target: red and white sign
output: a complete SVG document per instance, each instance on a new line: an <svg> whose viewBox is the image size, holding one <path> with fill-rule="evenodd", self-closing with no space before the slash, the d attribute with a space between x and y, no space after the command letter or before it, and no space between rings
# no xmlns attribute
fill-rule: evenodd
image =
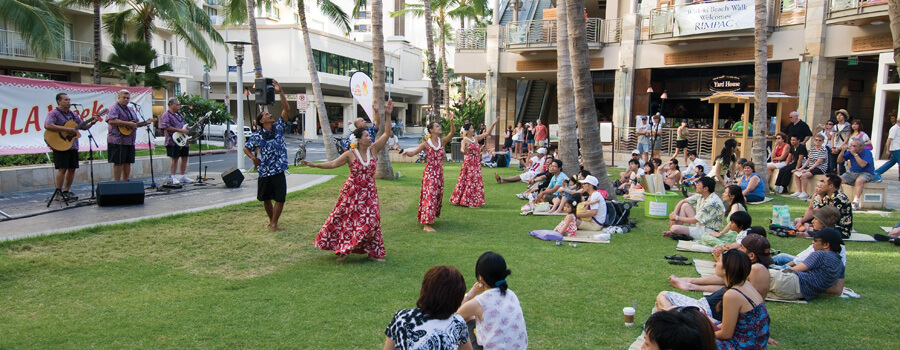
<svg viewBox="0 0 900 350"><path fill-rule="evenodd" d="M48 115L56 106L55 95L62 92L67 93L74 104L83 104L84 108L78 110L81 118L86 119L99 112L103 108L108 108L116 103L118 90L127 89L131 94L131 102L136 103L145 114L144 118L152 118L152 89L141 87L124 87L100 85L90 85L23 78L0 75L0 155L43 153L52 151L43 140L44 124ZM94 150L107 150L108 125L103 118L90 129L99 147ZM136 131L136 148L148 149L149 145L147 132L143 128ZM80 152L89 150L87 131L81 131L82 136L79 140Z"/></svg>
<svg viewBox="0 0 900 350"><path fill-rule="evenodd" d="M302 112L304 112L308 109L309 105L309 101L307 99L307 95L305 94L298 94L297 97L297 109Z"/></svg>
<svg viewBox="0 0 900 350"><path fill-rule="evenodd" d="M350 83L350 90L352 95L367 114L371 120L373 116L373 97L374 93L373 88L373 81L366 73L358 71L351 76Z"/></svg>

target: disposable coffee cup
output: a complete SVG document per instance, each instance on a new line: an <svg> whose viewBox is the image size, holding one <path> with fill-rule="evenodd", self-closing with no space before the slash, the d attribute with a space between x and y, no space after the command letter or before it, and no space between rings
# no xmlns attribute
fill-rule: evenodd
<svg viewBox="0 0 900 350"><path fill-rule="evenodd" d="M629 327L634 325L634 321L635 309L631 307L624 307L623 310L625 326Z"/></svg>

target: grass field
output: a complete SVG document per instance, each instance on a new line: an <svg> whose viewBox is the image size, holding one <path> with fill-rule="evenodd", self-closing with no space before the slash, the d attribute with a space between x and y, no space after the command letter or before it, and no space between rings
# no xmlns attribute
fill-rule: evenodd
<svg viewBox="0 0 900 350"><path fill-rule="evenodd" d="M458 175L459 164L447 162L444 210L436 225L437 233L425 233L415 221L422 168L421 164L394 164L404 177L393 181L378 181L387 262L368 262L361 255L336 264L333 254L313 248L313 238L331 210L347 174L347 167L330 171L300 168L292 172L337 174L337 178L321 185L289 195L281 224L285 232L269 233L261 203L249 203L215 210L0 244L0 348L236 348L381 349L385 328L396 310L415 306L424 272L433 265L454 265L462 271L469 286L475 281L474 265L479 254L489 250L503 254L514 274L506 279L521 299L532 349L625 349L640 333L640 327L624 327L620 310L637 299L637 323L645 322L658 291L670 289L667 275L696 276L693 267L668 265L663 257L674 253L675 242L660 236L667 222L643 217L643 206L632 211L640 224L632 233L614 236L611 244L581 244L576 248L537 240L526 234L532 229L552 229L562 217L519 217L518 208L524 203L512 195L523 188L520 184L495 185L492 169L485 169L487 206L477 209L455 207L447 202ZM862 294L862 299L820 298L807 305L768 303L773 337L781 342L777 349L896 349L900 309L894 301L900 288L900 248L884 243L848 243L847 286ZM755 224L767 226L772 204L790 204L793 217L802 213L804 202L782 198L750 209ZM856 230L871 234L880 232L878 225L894 225L900 214L855 216ZM773 248L796 254L811 243L808 239L771 237ZM501 175L513 175L516 169L500 169ZM689 257L709 259L708 255L687 253Z"/></svg>

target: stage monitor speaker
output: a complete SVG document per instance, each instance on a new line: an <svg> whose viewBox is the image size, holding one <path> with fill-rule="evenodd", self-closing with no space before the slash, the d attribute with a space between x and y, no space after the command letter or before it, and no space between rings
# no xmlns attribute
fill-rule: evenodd
<svg viewBox="0 0 900 350"><path fill-rule="evenodd" d="M244 179L242 172L238 168L234 167L222 173L221 177L227 188L235 188L240 187Z"/></svg>
<svg viewBox="0 0 900 350"><path fill-rule="evenodd" d="M100 206L109 206L130 205L143 204L145 195L143 182L139 181L130 181L126 182L100 182L97 189L97 204Z"/></svg>

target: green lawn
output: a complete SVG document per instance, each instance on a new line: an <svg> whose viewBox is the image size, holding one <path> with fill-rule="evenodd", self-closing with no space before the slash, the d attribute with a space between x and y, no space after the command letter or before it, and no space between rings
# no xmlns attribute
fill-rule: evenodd
<svg viewBox="0 0 900 350"><path fill-rule="evenodd" d="M446 202L458 178L459 164L447 162L444 210L436 225L439 233L425 233L415 221L422 164L394 164L405 175L396 181L378 181L388 261L375 264L358 255L336 264L333 254L313 248L312 241L333 206L348 169L326 171L304 168L292 170L301 173L331 173L339 176L327 183L289 195L281 225L287 230L272 234L263 227L266 222L261 203L250 203L209 211L0 244L0 348L230 348L381 349L385 328L396 310L415 306L424 272L433 265L453 265L461 270L471 286L476 258L487 249L504 255L513 273L507 280L522 302L532 349L625 349L640 333L640 327L624 327L620 310L637 299L637 323L645 322L658 291L669 289L667 275L696 276L693 267L668 265L662 256L674 253L675 242L660 236L665 220L643 218L643 206L633 211L640 224L632 233L614 236L612 244L581 244L576 248L538 240L526 235L531 229L552 229L561 217L519 217L517 208L524 203L512 195L523 187L518 184L495 185L492 169L485 169L487 206L479 209L458 208ZM895 302L900 285L900 248L884 243L852 243L848 243L847 286L863 295L854 301L827 296L806 305L768 303L773 336L783 344L772 349L896 349L895 325L900 324L900 309ZM856 215L856 228L864 233L877 234L879 225L892 225L900 216L895 212L888 215ZM772 204L790 204L794 217L803 211L803 202L781 198L764 205L750 207L756 224L767 226ZM797 254L810 240L772 238L773 248ZM497 170L504 175L513 175L515 168ZM702 254L687 254L697 258L710 258Z"/></svg>

